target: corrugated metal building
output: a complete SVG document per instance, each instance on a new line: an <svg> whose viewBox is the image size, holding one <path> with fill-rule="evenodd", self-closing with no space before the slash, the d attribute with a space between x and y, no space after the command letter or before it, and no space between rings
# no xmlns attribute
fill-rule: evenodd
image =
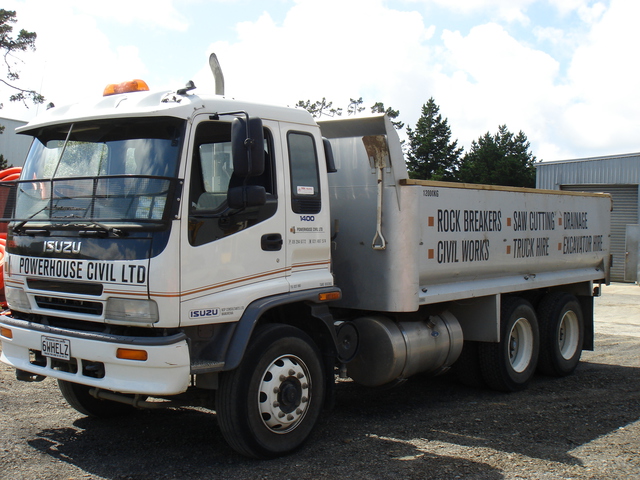
<svg viewBox="0 0 640 480"><path fill-rule="evenodd" d="M5 130L0 136L0 152L7 161L8 165L19 166L23 165L32 141L32 137L23 135L16 135L15 129L26 124L27 122L4 118L0 118L0 125L4 126Z"/></svg>
<svg viewBox="0 0 640 480"><path fill-rule="evenodd" d="M640 153L617 155L561 161L544 162L537 165L537 188L574 191L601 192L611 193L614 208L611 213L611 248L613 259L611 274L611 281L638 281L638 237L640 231L639 202L640 168Z"/></svg>

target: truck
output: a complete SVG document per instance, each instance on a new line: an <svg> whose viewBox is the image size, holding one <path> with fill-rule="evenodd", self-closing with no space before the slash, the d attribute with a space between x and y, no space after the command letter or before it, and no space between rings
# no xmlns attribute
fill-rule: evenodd
<svg viewBox="0 0 640 480"><path fill-rule="evenodd" d="M5 295L11 313L0 317L1 360L14 368L19 381L38 381L52 376L67 402L84 416L103 417L130 414L142 409L201 405L215 412L220 431L231 448L250 457L267 458L288 454L303 445L323 411L332 406L336 382L342 378L370 388L393 386L418 373L438 375L452 369L463 382L506 392L524 390L535 373L566 376L577 367L582 351L594 348L593 299L609 276L609 215L612 199L607 195L416 180L408 178L400 138L387 115L316 120L306 110L227 99L218 65L215 95L196 94L193 83L174 91L154 92L141 80L109 85L98 99L50 109L17 130L34 138L19 179L0 184L4 220L9 222L4 269Z"/></svg>

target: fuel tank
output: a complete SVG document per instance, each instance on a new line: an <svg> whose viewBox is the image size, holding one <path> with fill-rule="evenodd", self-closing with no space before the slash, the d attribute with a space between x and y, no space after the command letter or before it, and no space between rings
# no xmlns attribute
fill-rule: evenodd
<svg viewBox="0 0 640 480"><path fill-rule="evenodd" d="M404 321L398 322L384 316L368 316L357 318L353 323L358 333L359 342L357 355L347 366L348 375L356 382L365 386L380 386L398 379L406 378L417 373L426 373L439 374L454 363L461 353L463 342L462 330L455 316L447 311L437 315L432 315L422 321Z"/></svg>

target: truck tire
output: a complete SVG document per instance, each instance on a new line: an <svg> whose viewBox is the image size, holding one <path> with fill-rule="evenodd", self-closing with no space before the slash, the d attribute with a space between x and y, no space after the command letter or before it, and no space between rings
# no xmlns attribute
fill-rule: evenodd
<svg viewBox="0 0 640 480"><path fill-rule="evenodd" d="M324 373L319 350L307 334L295 327L279 324L269 324L256 331L245 352L243 360L238 368L222 373L216 397L216 411L220 428L225 439L232 448L243 455L263 459L287 454L302 445L314 427L323 405L325 385Z"/></svg>
<svg viewBox="0 0 640 480"><path fill-rule="evenodd" d="M581 357L584 333L584 322L581 307L575 296L567 293L555 292L545 296L538 306L538 314L541 344L538 371L547 375L561 377L571 374L577 366Z"/></svg>
<svg viewBox="0 0 640 480"><path fill-rule="evenodd" d="M92 396L89 392L92 387L62 380L58 380L59 389L65 399L69 405L82 414L97 418L109 418L127 415L137 410L131 405L113 401L98 399Z"/></svg>
<svg viewBox="0 0 640 480"><path fill-rule="evenodd" d="M498 391L511 392L522 390L526 388L536 369L539 351L539 332L536 314L530 303L523 299L515 297L503 299L501 310L500 342L496 343L482 342L479 346L480 367L484 381L491 388Z"/></svg>

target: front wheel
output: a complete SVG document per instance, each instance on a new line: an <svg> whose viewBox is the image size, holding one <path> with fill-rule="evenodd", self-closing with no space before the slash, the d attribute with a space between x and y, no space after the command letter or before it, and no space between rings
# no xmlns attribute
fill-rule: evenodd
<svg viewBox="0 0 640 480"><path fill-rule="evenodd" d="M501 310L500 343L494 343L483 342L479 346L480 367L484 381L490 388L500 391L510 392L522 390L526 387L535 372L539 353L539 333L537 319L534 309L526 300L515 297L503 300Z"/></svg>
<svg viewBox="0 0 640 480"><path fill-rule="evenodd" d="M311 432L320 414L324 398L324 374L319 350L305 333L295 327L279 324L270 324L259 329L251 340L240 366L234 370L222 373L216 397L216 411L222 434L231 447L240 453L254 458L270 458L289 453L301 445Z"/></svg>

